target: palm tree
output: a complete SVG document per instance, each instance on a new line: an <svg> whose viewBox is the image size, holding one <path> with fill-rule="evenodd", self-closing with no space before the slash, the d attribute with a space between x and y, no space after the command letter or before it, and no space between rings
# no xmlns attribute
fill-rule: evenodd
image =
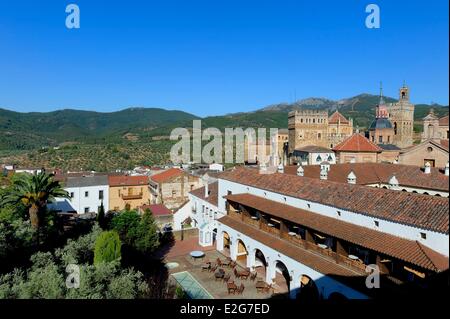
<svg viewBox="0 0 450 319"><path fill-rule="evenodd" d="M54 174L48 174L43 171L35 175L19 175L13 182L11 192L5 196L3 202L12 204L21 202L28 210L31 225L38 231L40 226L41 215L44 211L48 202L53 201L56 197L63 198L69 198L68 194L61 186L59 182L53 180Z"/></svg>

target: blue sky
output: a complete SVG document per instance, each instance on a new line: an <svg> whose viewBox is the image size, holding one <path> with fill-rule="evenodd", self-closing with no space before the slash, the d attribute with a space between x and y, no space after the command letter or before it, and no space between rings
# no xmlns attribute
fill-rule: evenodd
<svg viewBox="0 0 450 319"><path fill-rule="evenodd" d="M0 107L21 111L46 111L65 108L111 111L133 106L179 109L202 116L254 110L270 104L308 97L344 98L364 92L376 94L381 80L386 95L397 96L397 91L405 79L410 88L413 102L448 104L449 68L448 1L361 0L323 1L206 0L114 1L76 0L68 1L8 1L0 0ZM65 27L65 6L70 3L78 4L81 11L81 29L71 31ZM381 29L365 28L365 6L370 3L377 3L381 10Z"/></svg>

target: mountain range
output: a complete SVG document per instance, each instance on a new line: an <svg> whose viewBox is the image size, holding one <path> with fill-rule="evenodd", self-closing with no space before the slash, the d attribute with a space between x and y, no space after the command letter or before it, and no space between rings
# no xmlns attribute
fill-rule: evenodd
<svg viewBox="0 0 450 319"><path fill-rule="evenodd" d="M0 150L29 150L58 145L71 142L87 144L92 144L106 142L117 142L152 139L169 135L171 130L176 127L192 127L192 119L202 119L202 127L216 127L220 129L227 127L268 127L287 128L287 112L298 109L312 109L329 110L330 113L338 109L344 116L353 118L354 125L362 129L368 126L374 118L375 107L379 100L379 96L367 94L361 94L354 97L338 100L311 97L291 103L281 103L267 106L252 112L245 112L200 118L192 114L181 111L172 111L159 108L130 108L115 112L105 113L67 109L43 113L36 112L26 113L15 112L0 108ZM448 115L448 106L437 105L417 104L415 110L416 130L421 131L420 121L429 111L433 107L438 116ZM384 97L386 102L396 102L394 98Z"/></svg>

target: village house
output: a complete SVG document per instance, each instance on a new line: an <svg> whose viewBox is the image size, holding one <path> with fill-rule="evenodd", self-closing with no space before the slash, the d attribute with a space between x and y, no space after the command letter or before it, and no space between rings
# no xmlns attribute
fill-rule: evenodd
<svg viewBox="0 0 450 319"><path fill-rule="evenodd" d="M370 141L360 133L355 133L345 140L334 147L333 150L336 153L337 163L376 163L378 160L378 155L382 152L382 148Z"/></svg>
<svg viewBox="0 0 450 319"><path fill-rule="evenodd" d="M202 186L202 182L200 177L189 174L178 168L171 168L163 172L150 176L151 204L163 204L168 208L172 210L176 209L183 205L188 199L188 193Z"/></svg>
<svg viewBox="0 0 450 319"><path fill-rule="evenodd" d="M149 204L151 197L149 187L149 181L147 176L138 176L116 175L112 175L108 177L109 187L109 210L120 211L127 208L136 210L141 206L145 204Z"/></svg>

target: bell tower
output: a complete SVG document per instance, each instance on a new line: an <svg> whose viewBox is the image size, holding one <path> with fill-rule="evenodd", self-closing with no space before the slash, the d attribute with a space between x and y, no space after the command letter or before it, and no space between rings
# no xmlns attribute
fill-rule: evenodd
<svg viewBox="0 0 450 319"><path fill-rule="evenodd" d="M402 102L409 103L409 89L406 85L405 82L401 88L400 87L399 94L399 101Z"/></svg>
<svg viewBox="0 0 450 319"><path fill-rule="evenodd" d="M393 143L394 144L401 148L404 148L413 145L413 134L414 112L414 105L410 103L409 89L404 82L404 84L399 90L399 100L395 103L388 104L389 119L393 125L394 130Z"/></svg>

